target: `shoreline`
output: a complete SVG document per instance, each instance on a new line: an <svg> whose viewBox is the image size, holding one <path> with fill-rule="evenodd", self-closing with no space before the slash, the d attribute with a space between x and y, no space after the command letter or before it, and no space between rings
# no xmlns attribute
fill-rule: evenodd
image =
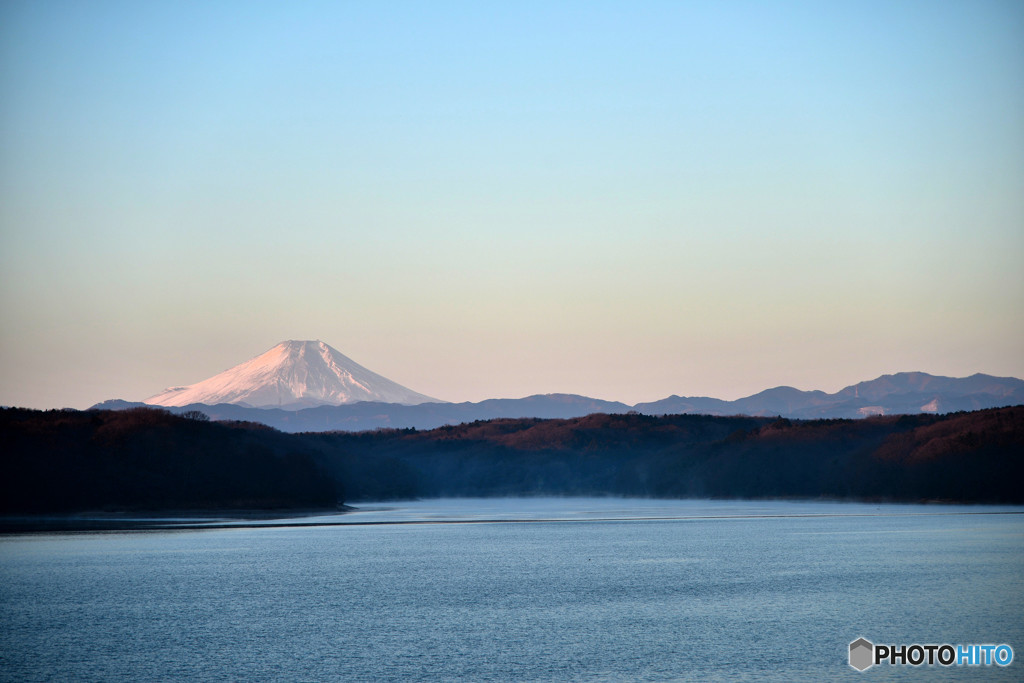
<svg viewBox="0 0 1024 683"><path fill-rule="evenodd" d="M1024 515L1021 506L960 503L937 504L933 501L917 501L912 503L889 503L898 506L926 506L933 509L924 513L920 510L854 511L787 511L779 513L725 513L721 512L641 515L634 517L607 516L593 517L574 517L554 516L534 517L457 515L418 519L342 519L352 512L374 512L377 507L361 508L345 505L332 508L315 508L280 510L241 509L237 510L210 509L82 512L70 514L38 514L0 515L0 535L45 534L105 532L297 528L302 527L412 525L551 523L555 522L698 521L780 518L975 515ZM824 501L820 499L785 500L771 499L728 499L737 502L764 502L845 503L870 506L878 501ZM950 510L953 506L1009 508L992 510Z"/></svg>
<svg viewBox="0 0 1024 683"><path fill-rule="evenodd" d="M240 527L249 526L237 523L330 516L334 515L341 516L357 509L346 504L330 508L313 508L278 510L242 509L206 509L111 511L90 511L62 514L0 514L0 534L111 531L140 531Z"/></svg>

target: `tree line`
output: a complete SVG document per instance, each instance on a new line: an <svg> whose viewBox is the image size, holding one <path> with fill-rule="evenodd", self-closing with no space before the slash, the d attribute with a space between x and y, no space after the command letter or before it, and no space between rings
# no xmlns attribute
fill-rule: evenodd
<svg viewBox="0 0 1024 683"><path fill-rule="evenodd" d="M288 434L254 423L208 421L203 414L176 416L155 407L116 411L44 411L0 409L0 513L46 513L97 510L268 509L325 508L344 502L438 496L612 495L667 497L779 497L860 500L1024 503L1024 406L942 415L903 415L854 420L816 420L688 415L597 414L575 419L496 419L434 429Z"/></svg>

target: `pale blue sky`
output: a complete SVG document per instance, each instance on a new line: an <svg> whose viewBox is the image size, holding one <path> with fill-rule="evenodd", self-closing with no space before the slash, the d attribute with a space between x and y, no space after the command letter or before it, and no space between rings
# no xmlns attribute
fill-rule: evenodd
<svg viewBox="0 0 1024 683"><path fill-rule="evenodd" d="M0 12L0 404L83 407L107 398L143 399L169 385L197 382L289 338L320 338L369 368L423 393L454 401L561 391L632 402L679 394L733 398L780 384L829 390L895 370L1024 376L1024 4L1017 2L359 2L8 2Z"/></svg>

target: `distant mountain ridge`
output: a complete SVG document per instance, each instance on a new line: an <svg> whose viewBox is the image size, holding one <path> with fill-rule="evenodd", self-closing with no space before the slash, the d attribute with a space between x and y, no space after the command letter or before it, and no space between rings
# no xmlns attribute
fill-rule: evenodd
<svg viewBox="0 0 1024 683"><path fill-rule="evenodd" d="M570 394L536 395L518 399L491 399L479 402L402 404L378 401L359 401L338 405L319 405L287 409L274 407L257 408L232 403L164 405L173 412L202 411L212 419L259 422L287 432L322 431L359 431L383 428L431 429L445 425L501 418L574 418L596 413L620 414L632 411L650 415L682 414L776 416L798 419L838 418L859 418L882 414L946 413L1024 404L1024 380L979 374L964 378L934 376L920 371L887 375L847 387L833 394L817 391L804 391L785 386L773 388L733 401L704 397L672 396L658 401L633 405ZM94 405L92 409L121 409L143 406L148 404L113 400Z"/></svg>
<svg viewBox="0 0 1024 683"><path fill-rule="evenodd" d="M574 418L596 413L622 414L631 410L630 405L569 394L534 395L519 399L490 399L476 403L428 403L409 405L367 401L334 406L324 405L294 410L274 408L258 408L226 403L211 405L198 403L181 406L165 406L173 413L180 414L199 410L215 421L235 421L258 422L286 432L349 431L395 428L430 429L446 425L502 418ZM115 399L96 404L90 409L117 410L144 407L150 404Z"/></svg>
<svg viewBox="0 0 1024 683"><path fill-rule="evenodd" d="M689 414L769 416L773 415L802 419L832 418L854 418L885 414L944 413L1024 404L1024 380L979 374L964 378L936 376L921 372L905 372L881 377L849 386L833 394L817 391L802 391L785 385L730 402L712 398L672 396L655 402L636 404L633 409L645 414Z"/></svg>

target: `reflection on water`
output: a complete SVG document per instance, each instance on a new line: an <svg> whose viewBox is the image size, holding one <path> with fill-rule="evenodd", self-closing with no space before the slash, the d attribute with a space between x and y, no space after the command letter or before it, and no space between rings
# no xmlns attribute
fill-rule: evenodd
<svg viewBox="0 0 1024 683"><path fill-rule="evenodd" d="M1007 669L890 669L859 674L846 664L847 643L861 635L875 642L1008 643L1024 658L1024 516L1020 508L962 507L777 502L568 499L445 500L365 505L350 514L305 520L344 525L0 536L0 680L240 680L826 680L864 676L1021 680L1019 661Z"/></svg>

